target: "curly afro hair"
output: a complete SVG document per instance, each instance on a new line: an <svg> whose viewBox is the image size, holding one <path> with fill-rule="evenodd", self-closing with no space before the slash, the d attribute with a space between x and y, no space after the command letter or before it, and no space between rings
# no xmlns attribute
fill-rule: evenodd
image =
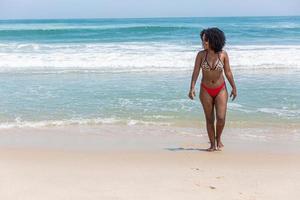
<svg viewBox="0 0 300 200"><path fill-rule="evenodd" d="M223 48L225 44L226 40L224 32L222 31L218 28L214 27L215 28L211 28L203 29L200 34L201 38L201 40L203 40L203 36L205 33L205 41L208 41L209 43L210 48L214 50L216 53L222 51Z"/></svg>

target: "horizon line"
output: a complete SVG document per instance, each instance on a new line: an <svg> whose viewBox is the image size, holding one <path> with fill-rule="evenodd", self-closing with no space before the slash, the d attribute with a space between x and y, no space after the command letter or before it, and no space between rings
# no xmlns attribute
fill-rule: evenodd
<svg viewBox="0 0 300 200"><path fill-rule="evenodd" d="M79 18L73 17L75 18L70 17L72 18L6 18L0 19L0 21L11 20L67 20L86 19L86 20L93 19L154 19L173 18L230 18L243 17L247 18L254 17L300 17L300 15L245 15L241 16L237 15L234 15L230 16L180 16L162 17L157 16L155 17L100 17L92 18L94 17Z"/></svg>

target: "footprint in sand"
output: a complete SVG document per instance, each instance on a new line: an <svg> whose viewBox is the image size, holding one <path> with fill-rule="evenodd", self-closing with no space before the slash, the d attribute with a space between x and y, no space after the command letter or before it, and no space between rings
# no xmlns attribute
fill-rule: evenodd
<svg viewBox="0 0 300 200"><path fill-rule="evenodd" d="M193 170L199 171L203 172L203 170L198 168L190 168Z"/></svg>
<svg viewBox="0 0 300 200"><path fill-rule="evenodd" d="M210 189L215 189L217 188L213 186L209 186Z"/></svg>

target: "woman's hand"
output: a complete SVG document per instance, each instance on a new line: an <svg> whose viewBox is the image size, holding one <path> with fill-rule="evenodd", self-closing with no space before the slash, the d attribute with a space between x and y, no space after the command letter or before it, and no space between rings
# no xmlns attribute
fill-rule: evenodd
<svg viewBox="0 0 300 200"><path fill-rule="evenodd" d="M232 97L232 101L236 98L237 94L237 92L236 88L233 88L231 92L230 97Z"/></svg>
<svg viewBox="0 0 300 200"><path fill-rule="evenodd" d="M193 100L195 96L196 96L195 91L194 89L190 89L189 94L188 95L191 100Z"/></svg>

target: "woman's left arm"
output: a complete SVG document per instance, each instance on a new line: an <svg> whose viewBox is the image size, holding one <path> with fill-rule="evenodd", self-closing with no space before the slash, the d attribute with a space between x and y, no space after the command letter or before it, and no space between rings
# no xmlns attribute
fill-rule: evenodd
<svg viewBox="0 0 300 200"><path fill-rule="evenodd" d="M229 57L226 51L224 51L224 56L225 54L224 58L225 62L224 63L224 72L226 77L230 84L232 88L232 90L230 96L230 98L231 96L233 101L235 99L237 95L237 91L233 76L230 66L229 61Z"/></svg>

